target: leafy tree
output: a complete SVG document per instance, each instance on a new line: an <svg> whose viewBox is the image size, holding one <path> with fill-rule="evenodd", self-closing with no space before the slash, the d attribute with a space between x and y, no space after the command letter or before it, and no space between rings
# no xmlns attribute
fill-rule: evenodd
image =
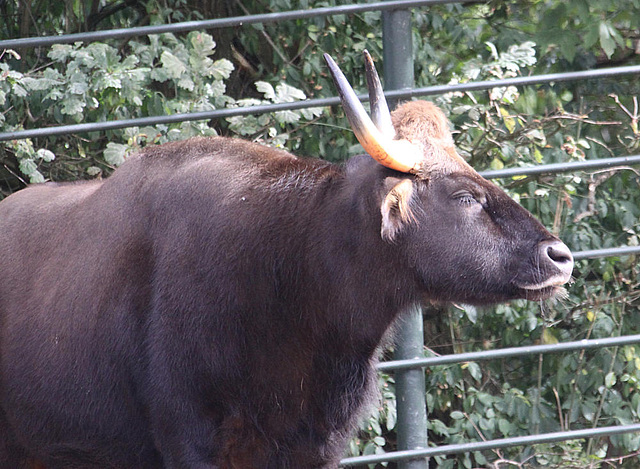
<svg viewBox="0 0 640 469"><path fill-rule="evenodd" d="M102 43L63 45L44 49L0 52L0 131L148 116L329 96L335 93L322 61L322 52L331 51L356 88L364 89L361 52L365 48L382 58L381 14L372 12L215 31L145 37ZM413 28L416 86L424 86L638 63L640 6L636 0L523 0L434 6L413 11ZM609 349L437 367L426 370L430 440L438 445L551 431L638 422L639 416L640 346L626 346ZM478 169L522 166L636 154L640 146L637 78L620 78L595 81L552 83L535 87L497 87L484 92L450 93L433 99L450 114L459 151ZM516 301L489 309L458 306L434 308L425 319L426 354L449 353L639 333L638 260L633 256L578 261L566 298L545 304ZM196 135L235 134L337 161L359 150L338 109L315 110L233 118L218 122L195 122L0 143L0 188L5 195L31 182L102 177L140 146ZM638 244L640 195L638 169L629 168L505 179L496 181L575 251ZM344 1L237 0L233 2L185 0L126 0L31 2L29 11L18 8L23 2L11 0L0 3L2 37L65 33L349 3ZM640 435L629 435L437 458L438 467L547 467L551 468L596 467L615 460L619 467L636 467ZM396 420L393 377L382 375L380 407L350 446L351 454L378 453L394 449Z"/></svg>

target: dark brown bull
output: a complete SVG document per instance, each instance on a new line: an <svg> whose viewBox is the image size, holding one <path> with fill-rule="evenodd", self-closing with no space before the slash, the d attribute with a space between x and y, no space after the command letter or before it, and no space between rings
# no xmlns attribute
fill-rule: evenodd
<svg viewBox="0 0 640 469"><path fill-rule="evenodd" d="M48 468L152 469L165 468L334 468L352 430L373 392L377 348L400 310L425 298L478 304L521 298L538 300L553 296L570 277L573 262L570 250L496 186L483 179L456 154L445 116L426 101L405 103L389 119L376 76L370 74L375 125L371 122L332 63L353 128L367 151L383 164L361 155L340 166L313 159L299 159L286 152L236 139L202 138L145 148L103 182L37 185L9 197L0 204L0 468L22 468L38 460Z"/></svg>

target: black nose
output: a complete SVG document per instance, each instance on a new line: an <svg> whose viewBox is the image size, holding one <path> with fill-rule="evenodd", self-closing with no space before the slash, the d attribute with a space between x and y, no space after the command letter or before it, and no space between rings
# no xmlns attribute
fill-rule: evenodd
<svg viewBox="0 0 640 469"><path fill-rule="evenodd" d="M573 270L574 262L572 254L568 247L562 242L558 240L540 242L539 249L540 263L542 264L546 263L555 266L561 273L569 279Z"/></svg>

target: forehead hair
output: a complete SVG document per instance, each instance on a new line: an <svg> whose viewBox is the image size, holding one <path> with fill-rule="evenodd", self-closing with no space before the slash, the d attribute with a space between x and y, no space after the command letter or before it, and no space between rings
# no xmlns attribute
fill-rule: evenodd
<svg viewBox="0 0 640 469"><path fill-rule="evenodd" d="M427 141L438 141L444 145L453 146L453 140L451 136L450 125L448 120L442 111L432 103L427 101L409 101L398 107L392 114L392 122L397 133L396 138L422 142Z"/></svg>
<svg viewBox="0 0 640 469"><path fill-rule="evenodd" d="M422 146L424 162L421 170L418 174L419 177L428 178L436 174L449 174L455 172L475 172L458 154L455 148L450 129L450 123L442 111L433 103L425 101L410 101L403 104L390 114L396 133L396 139L409 141Z"/></svg>

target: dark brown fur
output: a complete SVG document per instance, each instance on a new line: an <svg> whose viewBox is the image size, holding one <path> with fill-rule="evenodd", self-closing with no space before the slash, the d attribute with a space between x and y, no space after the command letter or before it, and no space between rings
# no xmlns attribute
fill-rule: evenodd
<svg viewBox="0 0 640 469"><path fill-rule="evenodd" d="M544 281L558 270L540 261L537 244L555 238L504 193L465 167L422 179L388 170L362 155L340 167L239 140L201 138L148 148L132 158L105 181L66 185L46 184L25 189L0 203L0 468L21 468L38 459L49 469L88 468L151 469L163 468L336 468L349 436L375 387L374 367L379 344L399 311L425 297L482 304L533 295L521 285ZM460 195L462 190L472 194L475 204ZM535 294L549 297L553 288Z"/></svg>

